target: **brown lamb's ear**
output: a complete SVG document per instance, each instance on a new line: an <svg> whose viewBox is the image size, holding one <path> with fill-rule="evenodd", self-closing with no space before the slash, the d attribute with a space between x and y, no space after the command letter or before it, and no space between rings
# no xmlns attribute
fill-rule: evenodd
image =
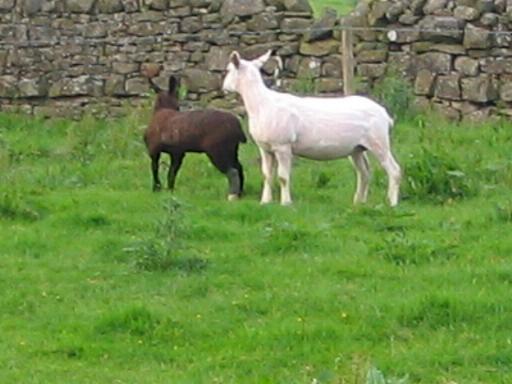
<svg viewBox="0 0 512 384"><path fill-rule="evenodd" d="M230 60L233 65L238 69L240 65L240 55L237 51L233 51L230 56Z"/></svg>
<svg viewBox="0 0 512 384"><path fill-rule="evenodd" d="M179 85L179 83L178 79L174 76L170 76L169 81L169 88L168 93L171 94L176 94L177 89Z"/></svg>
<svg viewBox="0 0 512 384"><path fill-rule="evenodd" d="M162 90L157 86L159 85L155 84L151 78L147 79L149 80L150 88L156 93L158 93Z"/></svg>

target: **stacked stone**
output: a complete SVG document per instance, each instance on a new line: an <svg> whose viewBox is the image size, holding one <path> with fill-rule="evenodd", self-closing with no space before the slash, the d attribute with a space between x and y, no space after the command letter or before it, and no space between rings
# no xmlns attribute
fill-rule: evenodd
<svg viewBox="0 0 512 384"><path fill-rule="evenodd" d="M121 112L121 105L127 101L139 102L151 95L148 77L165 89L169 74L179 75L188 91L188 99L203 104L231 108L220 90L222 75L231 51L237 48L245 57L253 57L273 48L283 58L285 65L286 86L291 87L305 78L311 79L318 91L335 92L341 89L341 75L338 36L321 28L332 28L338 20L334 13L328 11L320 21L314 21L308 0L23 0L0 0L0 110L21 109L27 112L55 116L78 116L84 111L109 114ZM270 74L274 68L270 64L264 68ZM312 28L311 32L306 34L301 30Z"/></svg>
<svg viewBox="0 0 512 384"><path fill-rule="evenodd" d="M392 65L414 82L414 89L419 105L429 105L451 118L483 119L494 113L512 114L512 37L511 33L512 19L512 4L504 0L398 0L360 2L352 16L346 21L356 26L381 27L386 31L357 33L357 73L372 82L383 76L388 66Z"/></svg>

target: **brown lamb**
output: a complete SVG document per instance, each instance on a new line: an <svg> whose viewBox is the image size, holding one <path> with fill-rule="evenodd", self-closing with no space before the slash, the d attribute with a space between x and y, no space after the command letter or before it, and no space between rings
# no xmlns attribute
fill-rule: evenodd
<svg viewBox="0 0 512 384"><path fill-rule="evenodd" d="M177 93L178 87L178 80L172 75L169 80L169 91L159 91L155 101L153 115L149 125L144 134L144 140L150 157L153 180L153 191L161 190L161 183L159 177L159 163L161 152L170 154L171 163L168 173L168 188L173 191L177 174L187 152L206 153L213 165L228 178L229 190L228 200L234 200L242 195L244 184L244 175L242 166L238 159L238 145L247 141L239 120L235 115L220 110L210 109L180 112Z"/></svg>

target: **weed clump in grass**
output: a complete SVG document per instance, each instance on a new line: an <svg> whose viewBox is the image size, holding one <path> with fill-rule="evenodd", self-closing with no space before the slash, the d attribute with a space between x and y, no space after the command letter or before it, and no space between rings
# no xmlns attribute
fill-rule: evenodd
<svg viewBox="0 0 512 384"><path fill-rule="evenodd" d="M397 232L385 237L381 243L377 244L374 248L375 253L385 260L398 266L419 265L431 262L438 260L442 261L446 261L454 257L454 246L439 244L432 240L422 240L412 239L403 232Z"/></svg>
<svg viewBox="0 0 512 384"><path fill-rule="evenodd" d="M494 217L495 221L501 222L504 223L511 223L512 221L512 202L508 201L509 202L501 203L496 205L494 211Z"/></svg>
<svg viewBox="0 0 512 384"><path fill-rule="evenodd" d="M146 271L158 271L179 270L185 272L197 272L203 270L207 264L206 260L196 257L187 257L182 254L185 248L182 238L185 232L184 218L181 213L182 205L174 198L172 197L164 203L164 218L158 221L151 236L136 243L134 247L126 249L136 255L134 260L136 268Z"/></svg>
<svg viewBox="0 0 512 384"><path fill-rule="evenodd" d="M428 148L422 147L420 151L405 164L406 174L406 179L405 192L408 196L420 200L424 200L442 203L451 200L466 198L476 196L479 192L477 183L469 177L469 175L462 171L459 164L447 153L440 151L435 153Z"/></svg>
<svg viewBox="0 0 512 384"><path fill-rule="evenodd" d="M127 333L133 336L148 336L154 333L156 328L160 325L162 321L146 308L142 306L134 306L119 312L113 313L106 316L99 321L95 328L96 332L100 334L117 333Z"/></svg>
<svg viewBox="0 0 512 384"><path fill-rule="evenodd" d="M18 220L35 221L40 219L40 213L35 210L27 205L20 197L17 193L7 191L0 194L0 218L12 220Z"/></svg>
<svg viewBox="0 0 512 384"><path fill-rule="evenodd" d="M299 228L297 224L285 222L281 223L270 223L265 226L263 231L262 242L259 248L261 254L276 254L283 255L301 251L303 252L308 250L313 242L311 238L311 233L303 228Z"/></svg>

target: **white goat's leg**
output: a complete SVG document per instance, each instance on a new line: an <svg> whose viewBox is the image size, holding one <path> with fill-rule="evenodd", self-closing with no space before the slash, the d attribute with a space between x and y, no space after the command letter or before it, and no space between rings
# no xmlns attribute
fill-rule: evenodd
<svg viewBox="0 0 512 384"><path fill-rule="evenodd" d="M290 190L290 181L292 161L292 154L290 146L284 146L277 149L275 153L278 166L278 175L280 186L281 192L281 205L290 205L292 202Z"/></svg>
<svg viewBox="0 0 512 384"><path fill-rule="evenodd" d="M354 204L362 203L366 203L368 196L369 185L370 175L370 169L368 160L365 151L361 150L356 150L350 157L355 169L357 178L357 185L355 194L353 200Z"/></svg>
<svg viewBox="0 0 512 384"><path fill-rule="evenodd" d="M261 159L261 167L264 178L263 191L262 190L261 204L266 204L272 202L272 188L274 159L273 154L264 150L260 148Z"/></svg>
<svg viewBox="0 0 512 384"><path fill-rule="evenodd" d="M380 151L373 152L376 156L379 162L382 166L386 172L388 177L388 192L387 196L389 202L392 207L398 205L399 195L399 189L401 177L401 171L400 167L389 150L385 152Z"/></svg>
<svg viewBox="0 0 512 384"><path fill-rule="evenodd" d="M379 140L371 140L366 143L367 148L373 153L386 172L388 177L388 191L387 196L391 206L395 206L398 204L399 196L399 189L401 177L401 171L400 167L392 155L389 144L389 140L387 137L383 137Z"/></svg>
<svg viewBox="0 0 512 384"><path fill-rule="evenodd" d="M389 184L388 189L388 199L391 206L395 206L398 204L399 196L399 190L401 178L401 171L400 167L394 158L390 151L383 164L383 165L388 175Z"/></svg>

